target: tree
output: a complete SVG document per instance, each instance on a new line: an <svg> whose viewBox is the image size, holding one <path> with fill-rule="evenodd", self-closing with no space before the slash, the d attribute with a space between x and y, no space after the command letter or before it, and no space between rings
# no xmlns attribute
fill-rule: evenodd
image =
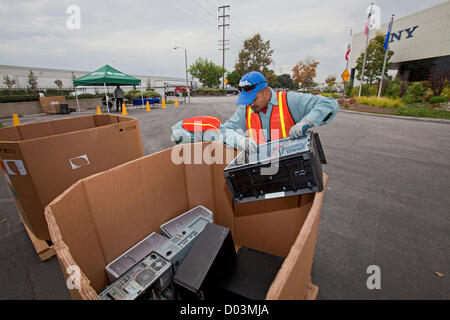
<svg viewBox="0 0 450 320"><path fill-rule="evenodd" d="M235 87L238 86L239 82L241 77L238 74L235 70L230 73L229 72L226 78L228 81L228 85Z"/></svg>
<svg viewBox="0 0 450 320"><path fill-rule="evenodd" d="M336 82L336 76L332 75L328 76L325 80L326 85L327 83L328 88L330 88L334 86Z"/></svg>
<svg viewBox="0 0 450 320"><path fill-rule="evenodd" d="M238 60L235 66L235 70L240 78L247 73L251 71L259 71L265 76L268 81L269 85L275 80L275 75L273 71L269 69L272 62L272 57L273 51L270 47L270 40L264 42L260 34L259 33L248 39L243 42L243 47L239 53Z"/></svg>
<svg viewBox="0 0 450 320"><path fill-rule="evenodd" d="M54 82L59 89L61 90L63 86L63 84L62 80L58 79L54 81Z"/></svg>
<svg viewBox="0 0 450 320"><path fill-rule="evenodd" d="M304 61L300 61L292 68L294 82L298 85L301 84L303 88L309 88L313 82L316 75L316 69L319 64L319 62L315 60L311 57L307 56Z"/></svg>
<svg viewBox="0 0 450 320"><path fill-rule="evenodd" d="M294 89L297 87L296 85L289 74L282 74L276 78L275 85L276 88L283 88Z"/></svg>
<svg viewBox="0 0 450 320"><path fill-rule="evenodd" d="M381 75L383 66L385 53L384 48L385 35L379 33L370 41L368 45L366 57L366 61L364 73L364 77L363 81L371 84L375 81L381 79ZM358 58L356 68L357 72L356 79L361 80L363 60L364 60L364 52L362 52ZM390 65L389 61L394 53L392 50L389 50L387 56L385 72L386 77Z"/></svg>
<svg viewBox="0 0 450 320"><path fill-rule="evenodd" d="M13 86L17 83L16 82L15 80L10 78L9 75L3 75L3 81L4 83L7 87L9 91L11 91Z"/></svg>
<svg viewBox="0 0 450 320"><path fill-rule="evenodd" d="M433 92L434 96L439 96L447 85L450 78L450 72L448 71L443 71L437 72L433 67L433 69L430 75L429 80L431 89Z"/></svg>
<svg viewBox="0 0 450 320"><path fill-rule="evenodd" d="M74 79L75 81L76 77L73 71L72 72L72 83L75 89L74 83Z"/></svg>
<svg viewBox="0 0 450 320"><path fill-rule="evenodd" d="M217 86L221 83L220 79L226 71L224 68L215 64L207 59L203 59L199 57L190 67L188 71L193 77L198 78L201 83L205 86L210 88Z"/></svg>
<svg viewBox="0 0 450 320"><path fill-rule="evenodd" d="M32 71L33 70L29 70L28 77L28 83L30 87L32 90L36 90L37 88L37 78Z"/></svg>

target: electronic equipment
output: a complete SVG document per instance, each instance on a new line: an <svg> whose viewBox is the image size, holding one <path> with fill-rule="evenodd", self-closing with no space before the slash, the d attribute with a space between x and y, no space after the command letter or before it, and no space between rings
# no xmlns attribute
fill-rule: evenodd
<svg viewBox="0 0 450 320"><path fill-rule="evenodd" d="M106 266L106 273L111 284L113 282L123 274L134 266L145 257L151 253L149 252L155 251L166 243L170 239L158 233L154 232L148 236L135 245L120 256L111 262Z"/></svg>
<svg viewBox="0 0 450 320"><path fill-rule="evenodd" d="M194 221L189 224L183 229L172 236L166 243L156 250L159 254L167 260L171 262L175 271L176 271L188 252L191 248L196 240L196 237L201 233L205 226L211 223L210 220L202 216L198 216Z"/></svg>
<svg viewBox="0 0 450 320"><path fill-rule="evenodd" d="M248 154L241 152L224 170L224 176L227 184L236 203L241 203L296 195L308 193L319 192L323 190L322 164L327 164L318 134L307 131L303 137L295 139L290 137L259 145L257 152Z"/></svg>
<svg viewBox="0 0 450 320"><path fill-rule="evenodd" d="M160 227L163 233L170 238L183 231L187 227L193 223L198 217L202 217L206 219L210 222L214 221L213 220L213 213L205 207L200 205L184 213L165 223Z"/></svg>
<svg viewBox="0 0 450 320"><path fill-rule="evenodd" d="M230 229L213 223L209 223L198 236L196 241L175 273L173 280L177 291L182 299L189 300L200 300L209 299L213 297L210 293L213 288L218 285L234 262L236 258L236 254Z"/></svg>
<svg viewBox="0 0 450 320"><path fill-rule="evenodd" d="M238 252L236 260L217 288L216 295L216 299L231 300L264 300L269 289L284 260L283 258L256 250L250 249L246 247L241 247Z"/></svg>
<svg viewBox="0 0 450 320"><path fill-rule="evenodd" d="M99 297L104 300L133 300L138 298L143 299L151 297L151 292L150 288L153 286L158 290L162 292L170 285L172 279L173 273L171 264L162 257L157 252L152 252L132 268L125 273L113 283L100 293Z"/></svg>

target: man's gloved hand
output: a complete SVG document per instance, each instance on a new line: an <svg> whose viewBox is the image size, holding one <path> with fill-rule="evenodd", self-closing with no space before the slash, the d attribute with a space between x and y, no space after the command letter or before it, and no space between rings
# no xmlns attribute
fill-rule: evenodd
<svg viewBox="0 0 450 320"><path fill-rule="evenodd" d="M258 147L257 144L254 139L247 137L242 137L238 142L238 148L249 153L253 153L257 151Z"/></svg>
<svg viewBox="0 0 450 320"><path fill-rule="evenodd" d="M297 138L302 137L306 130L307 130L313 126L313 125L310 121L305 118L303 118L303 119L292 127L291 128L289 133L293 138Z"/></svg>

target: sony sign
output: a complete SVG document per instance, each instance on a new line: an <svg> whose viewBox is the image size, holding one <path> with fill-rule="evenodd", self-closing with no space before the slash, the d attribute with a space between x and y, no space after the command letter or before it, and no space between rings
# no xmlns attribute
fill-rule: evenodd
<svg viewBox="0 0 450 320"><path fill-rule="evenodd" d="M394 38L400 41L402 37L403 32L405 32L406 36L406 39L414 37L413 36L413 32L420 26L414 26L414 27L401 30L396 33L392 32L391 34L391 38L390 42L394 42Z"/></svg>

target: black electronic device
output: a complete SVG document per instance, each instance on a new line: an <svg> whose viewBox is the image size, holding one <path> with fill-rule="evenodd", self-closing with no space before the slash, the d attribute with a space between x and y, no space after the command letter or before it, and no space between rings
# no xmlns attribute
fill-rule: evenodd
<svg viewBox="0 0 450 320"><path fill-rule="evenodd" d="M295 139L290 137L259 145L257 152L247 155L242 151L224 170L224 177L235 202L240 203L318 192L323 190L322 164L327 164L322 148L318 133L306 132L303 137Z"/></svg>
<svg viewBox="0 0 450 320"><path fill-rule="evenodd" d="M227 273L232 264L236 259L236 253L230 229L213 223L208 223L203 230L197 237L196 241L180 265L174 276L173 281L176 286L179 296L185 300L203 300L212 298L211 292L220 282Z"/></svg>
<svg viewBox="0 0 450 320"><path fill-rule="evenodd" d="M70 110L68 104L60 104L60 114L70 114Z"/></svg>
<svg viewBox="0 0 450 320"><path fill-rule="evenodd" d="M99 297L104 300L124 300L147 299L151 298L151 288L154 286L161 292L167 289L170 285L173 274L171 263L164 259L157 252L152 252L132 268L123 274L114 282L100 293Z"/></svg>
<svg viewBox="0 0 450 320"><path fill-rule="evenodd" d="M230 268L226 276L218 286L214 293L215 299L226 300L237 300L241 301L246 300L264 300L269 289L284 260L283 258L263 252L245 247L241 247L238 252L236 261Z"/></svg>

